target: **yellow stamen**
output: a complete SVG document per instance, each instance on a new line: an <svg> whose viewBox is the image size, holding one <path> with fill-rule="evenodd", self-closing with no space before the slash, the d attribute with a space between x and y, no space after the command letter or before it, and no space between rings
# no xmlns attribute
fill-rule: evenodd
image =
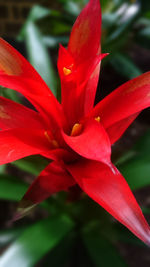
<svg viewBox="0 0 150 267"><path fill-rule="evenodd" d="M71 134L70 135L72 136L76 136L80 134L82 129L82 124L77 123L73 125L75 126L72 127Z"/></svg>
<svg viewBox="0 0 150 267"><path fill-rule="evenodd" d="M59 145L57 141L56 140L52 140L51 142L54 148L59 148Z"/></svg>
<svg viewBox="0 0 150 267"><path fill-rule="evenodd" d="M63 71L64 75L67 76L71 74L73 72L71 70L65 67L64 66Z"/></svg>
<svg viewBox="0 0 150 267"><path fill-rule="evenodd" d="M5 114L5 110L3 106L0 106L0 118L3 119L11 119L11 118L6 112Z"/></svg>
<svg viewBox="0 0 150 267"><path fill-rule="evenodd" d="M100 116L96 116L98 117L95 117L95 120L98 122L100 122Z"/></svg>
<svg viewBox="0 0 150 267"><path fill-rule="evenodd" d="M53 147L54 148L58 148L59 146L58 142L54 139L51 139L47 131L45 131L44 134L47 139Z"/></svg>
<svg viewBox="0 0 150 267"><path fill-rule="evenodd" d="M51 142L51 139L47 131L45 131L44 134L48 141Z"/></svg>

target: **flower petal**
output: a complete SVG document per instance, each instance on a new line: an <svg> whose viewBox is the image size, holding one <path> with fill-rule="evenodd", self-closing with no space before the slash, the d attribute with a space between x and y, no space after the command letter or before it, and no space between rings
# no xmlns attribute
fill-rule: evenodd
<svg viewBox="0 0 150 267"><path fill-rule="evenodd" d="M12 128L25 127L28 125L28 127L42 129L42 124L41 119L38 113L22 105L10 100L3 97L0 97L0 128L3 129L8 129Z"/></svg>
<svg viewBox="0 0 150 267"><path fill-rule="evenodd" d="M95 120L90 120L84 127L82 133L77 136L69 136L64 133L62 133L65 141L72 149L80 155L86 158L100 161L109 163L110 161L111 148L109 139L103 127L100 123Z"/></svg>
<svg viewBox="0 0 150 267"><path fill-rule="evenodd" d="M68 189L68 187L72 186L76 183L75 181L69 173L61 166L59 162L54 161L49 164L34 181L31 185L23 198L24 202L26 200L32 202L30 203L35 204L39 203L52 195L52 194Z"/></svg>
<svg viewBox="0 0 150 267"><path fill-rule="evenodd" d="M99 204L105 209L120 222L123 224L139 238L146 243L150 245L150 229L128 185L123 177L116 168L112 165L109 166L95 161L85 160L80 161L66 166L68 170L82 189L84 191L94 200Z"/></svg>
<svg viewBox="0 0 150 267"><path fill-rule="evenodd" d="M45 121L52 127L56 124L61 125L63 120L64 120L63 113L61 106L49 89L49 93L48 94L45 90L46 84L44 86L40 83L38 81L22 77L17 76L1 75L0 76L0 85L17 91L25 96L33 105L39 112ZM42 89L43 93L41 95L41 91Z"/></svg>
<svg viewBox="0 0 150 267"><path fill-rule="evenodd" d="M139 113L140 112L136 113L126 118L115 123L111 126L106 129L108 130L106 130L110 139L111 144L113 144L122 136L125 131L136 118L139 114Z"/></svg>
<svg viewBox="0 0 150 267"><path fill-rule="evenodd" d="M43 83L45 83L37 72L27 60L15 49L8 43L4 40L1 37L0 39L0 74L4 74L12 76L12 75L24 77L28 77L28 78L37 80Z"/></svg>
<svg viewBox="0 0 150 267"><path fill-rule="evenodd" d="M98 104L96 106L93 110L89 116L95 117L96 116L100 116L103 124L107 132L108 127L110 132L111 131L111 127L115 127L115 124L119 122L119 123L122 128L121 124L121 120L125 131L125 127L128 127L128 123L126 126L124 124L128 121L124 119L131 117L132 115L136 117L136 113L137 113L150 106L150 72L146 72L148 73L143 74L136 78L124 84L118 88L109 95L106 97ZM110 137L116 141L120 136L120 131L117 138L117 132L114 137Z"/></svg>
<svg viewBox="0 0 150 267"><path fill-rule="evenodd" d="M73 26L68 46L68 50L78 63L82 62L88 58L96 55L100 51L99 46L100 48L101 27L101 13L100 4L99 0L90 0L90 1L85 7L80 14L75 22L74 26Z"/></svg>
<svg viewBox="0 0 150 267"><path fill-rule="evenodd" d="M19 159L30 155L39 154L43 154L47 152L48 153L50 149L52 149L51 145L50 144L44 134L45 132L44 130L34 129L18 128L13 129L0 131L0 165L8 163Z"/></svg>
<svg viewBox="0 0 150 267"><path fill-rule="evenodd" d="M70 125L74 123L86 114L92 108L94 103L97 86L98 81L99 77L100 65L101 60L108 54L101 54L94 57L93 56L87 59L79 64L77 64L69 53L64 47L60 45L59 51L58 64L58 68L61 81L61 103L65 114L67 118Z"/></svg>
<svg viewBox="0 0 150 267"><path fill-rule="evenodd" d="M50 90L43 80L40 76L27 60L15 49L5 41L0 38L0 85L17 91L24 95L24 96L30 100L35 107L40 110L40 112L44 110L46 105L44 101L47 97L47 103L49 100L49 108L48 112L47 117L54 117L54 121L61 121L61 116L62 112L60 112L61 107L59 103ZM33 97L29 99L29 93ZM44 98L42 102L42 97ZM44 117L45 119L45 114Z"/></svg>

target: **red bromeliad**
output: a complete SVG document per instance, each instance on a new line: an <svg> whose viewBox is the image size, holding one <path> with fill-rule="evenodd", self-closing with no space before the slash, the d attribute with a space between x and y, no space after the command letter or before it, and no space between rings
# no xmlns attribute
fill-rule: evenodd
<svg viewBox="0 0 150 267"><path fill-rule="evenodd" d="M23 202L28 206L36 204L47 198L52 194L62 190L66 190L77 183L81 188L85 192L105 209L113 216L133 232L138 237L146 243L150 245L150 229L128 185L123 177L111 162L111 145L118 140L127 128L137 116L139 112L150 105L150 72L144 74L122 85L104 99L93 108L95 96L99 75L101 59L107 54L101 54L100 42L101 28L101 14L99 0L90 0L77 19L73 27L67 49L61 46L59 50L58 67L61 81L62 97L61 105L56 99L42 79L28 62L14 49L2 39L0 41L0 85L10 88L23 94L34 106L36 111L31 110L10 100L0 97L0 163L4 164L30 155L39 154L53 160L34 181L23 198Z"/></svg>

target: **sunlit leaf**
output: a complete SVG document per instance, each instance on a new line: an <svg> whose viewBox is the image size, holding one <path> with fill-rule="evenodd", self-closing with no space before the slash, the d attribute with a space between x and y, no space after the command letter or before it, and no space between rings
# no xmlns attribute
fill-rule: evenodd
<svg viewBox="0 0 150 267"><path fill-rule="evenodd" d="M6 251L3 255L0 260L0 267L7 267L9 266L14 267L18 266L25 267L33 267L35 263L36 263L49 251L59 244L59 243L71 230L73 226L73 222L69 218L65 216L58 217L50 218L41 221L28 227L21 235Z"/></svg>
<svg viewBox="0 0 150 267"><path fill-rule="evenodd" d="M17 227L6 230L0 231L0 247L6 246L9 243L13 241L23 232L25 228L23 227L18 227L16 228Z"/></svg>
<svg viewBox="0 0 150 267"><path fill-rule="evenodd" d="M31 63L38 72L42 77L47 84L51 89L54 94L57 95L57 84L56 75L52 65L51 59L47 49L42 39L42 37L39 30L36 25L32 22L28 22L26 26L25 36L26 38L25 39L27 46L27 50L29 59Z"/></svg>

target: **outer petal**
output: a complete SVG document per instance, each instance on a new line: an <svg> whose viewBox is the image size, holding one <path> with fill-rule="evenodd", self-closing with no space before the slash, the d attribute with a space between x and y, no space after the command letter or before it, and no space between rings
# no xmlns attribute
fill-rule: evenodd
<svg viewBox="0 0 150 267"><path fill-rule="evenodd" d="M61 166L59 162L55 162L50 163L41 173L34 181L31 185L23 198L24 201L29 201L33 204L35 204L39 203L52 195L52 194L68 189L68 187L72 186L76 183L75 181L69 173Z"/></svg>
<svg viewBox="0 0 150 267"><path fill-rule="evenodd" d="M99 76L100 66L101 61L107 54L96 55L89 58L79 64L77 64L73 58L66 49L62 46L60 46L59 53L58 64L58 68L61 81L61 103L64 111L69 123L72 124L79 120L82 117L93 107L98 80ZM66 70L69 73L65 73Z"/></svg>
<svg viewBox="0 0 150 267"><path fill-rule="evenodd" d="M76 164L68 165L67 167L69 171L76 181L80 186L88 195L105 209L113 216L119 221L123 224L139 238L146 243L150 245L150 229L128 185L123 177L116 168L112 164L109 168L107 165L94 161L86 160L82 160Z"/></svg>
<svg viewBox="0 0 150 267"><path fill-rule="evenodd" d="M129 118L129 121L132 115L136 117L136 113L137 113L146 108L150 106L150 72L148 72L124 84L118 88L116 90L106 97L98 104L96 106L91 113L90 116L100 116L103 124L106 130L109 129L109 133L111 131L111 127L113 127L114 128L116 123L120 123L120 127L124 127L124 131L129 124L125 125L127 121L126 119ZM110 136L112 140L117 140L120 136L120 132L118 132L118 137L116 131L115 136Z"/></svg>
<svg viewBox="0 0 150 267"><path fill-rule="evenodd" d="M0 131L0 165L11 162L30 155L39 154L43 154L47 152L47 154L51 148L52 150L52 147L45 136L45 134L44 130L34 129L19 128L15 128L15 129Z"/></svg>
<svg viewBox="0 0 150 267"><path fill-rule="evenodd" d="M90 1L82 11L78 17L72 29L68 47L68 50L78 63L82 62L88 58L96 55L100 49L99 48L100 44L101 30L101 13L100 4L99 0L90 0Z"/></svg>
<svg viewBox="0 0 150 267"><path fill-rule="evenodd" d="M111 148L109 139L103 127L100 123L95 120L90 120L84 127L82 133L77 136L72 137L67 135L64 132L63 135L64 139L69 146L76 152L80 155L86 158L96 160L103 162L109 163L110 161Z"/></svg>
<svg viewBox="0 0 150 267"><path fill-rule="evenodd" d="M107 128L107 132L111 142L111 144L115 143L122 135L125 131L136 118L139 114L139 113L140 112L136 113L126 118L115 123L111 126Z"/></svg>
<svg viewBox="0 0 150 267"><path fill-rule="evenodd" d="M4 40L1 37L0 40L0 74L13 75L17 76L26 77L40 81L41 83L45 83L44 82L40 76L28 61L15 49L8 43ZM48 93L48 89L47 87L47 91Z"/></svg>
<svg viewBox="0 0 150 267"><path fill-rule="evenodd" d="M27 78L17 76L1 75L0 76L0 85L17 91L24 95L35 107L40 113L46 122L52 125L53 129L55 124L61 125L63 120L64 120L63 114L61 106L56 99L49 90L49 94L45 93L44 93L46 85L46 83L44 86L36 80L32 80ZM41 94L41 89L43 90L43 94Z"/></svg>
<svg viewBox="0 0 150 267"><path fill-rule="evenodd" d="M25 107L22 105L8 99L1 97L0 98L0 128L3 129L15 128L22 127L28 127L26 126L33 128L41 128L42 130L42 124L41 119L38 113L30 109Z"/></svg>
<svg viewBox="0 0 150 267"><path fill-rule="evenodd" d="M40 97L47 98L47 101L49 101L49 114L47 114L47 117L54 117L60 123L61 119L60 105L48 87L45 83L40 76L27 60L16 50L5 41L2 39L0 39L0 85L8 88L13 89L21 93L30 100L35 107L40 111L45 109L46 104L42 100L42 98L40 102ZM33 95L32 99L29 99L29 94Z"/></svg>

